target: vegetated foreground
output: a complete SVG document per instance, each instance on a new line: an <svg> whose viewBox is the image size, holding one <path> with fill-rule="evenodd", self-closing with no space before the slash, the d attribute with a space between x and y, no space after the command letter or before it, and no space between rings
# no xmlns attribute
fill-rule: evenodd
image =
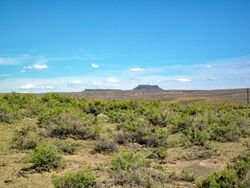
<svg viewBox="0 0 250 188"><path fill-rule="evenodd" d="M138 100L111 101L79 99L72 97L55 94L47 94L41 97L29 94L22 95L16 94L0 95L0 187L54 187L58 188L103 187L244 187L250 187L250 106L241 104L183 104L167 102Z"/></svg>

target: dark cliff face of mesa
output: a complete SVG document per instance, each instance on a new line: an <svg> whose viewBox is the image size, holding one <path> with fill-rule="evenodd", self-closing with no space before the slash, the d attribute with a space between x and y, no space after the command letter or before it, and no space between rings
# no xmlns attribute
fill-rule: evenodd
<svg viewBox="0 0 250 188"><path fill-rule="evenodd" d="M138 85L137 87L132 90L137 91L162 91L164 90L157 85Z"/></svg>

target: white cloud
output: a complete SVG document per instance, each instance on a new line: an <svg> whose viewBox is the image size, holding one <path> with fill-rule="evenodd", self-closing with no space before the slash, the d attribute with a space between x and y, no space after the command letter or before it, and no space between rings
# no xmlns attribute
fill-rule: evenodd
<svg viewBox="0 0 250 188"><path fill-rule="evenodd" d="M33 69L47 69L49 67L45 64L35 64L34 66L33 64Z"/></svg>
<svg viewBox="0 0 250 188"><path fill-rule="evenodd" d="M176 79L175 80L175 81L184 82L191 82L191 79L187 78L178 78Z"/></svg>
<svg viewBox="0 0 250 188"><path fill-rule="evenodd" d="M18 88L21 89L32 89L36 88L34 84L25 84L23 85L22 85Z"/></svg>
<svg viewBox="0 0 250 188"><path fill-rule="evenodd" d="M99 68L99 65L95 64L91 64L92 68Z"/></svg>
<svg viewBox="0 0 250 188"><path fill-rule="evenodd" d="M106 80L109 82L114 83L119 83L121 81L114 78L110 78Z"/></svg>
<svg viewBox="0 0 250 188"><path fill-rule="evenodd" d="M128 71L133 72L145 72L146 70L147 69L136 67L138 68L132 68Z"/></svg>

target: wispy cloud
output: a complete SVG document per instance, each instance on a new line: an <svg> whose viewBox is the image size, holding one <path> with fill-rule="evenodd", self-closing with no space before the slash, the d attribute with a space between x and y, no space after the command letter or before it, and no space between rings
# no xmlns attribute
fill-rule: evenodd
<svg viewBox="0 0 250 188"><path fill-rule="evenodd" d="M29 63L38 64L45 64L55 62L67 61L72 60L86 61L95 62L99 60L100 60L100 58L92 54L84 52L78 52L78 54L70 55L52 55L54 56L46 55L39 55L37 51L36 53L28 52L30 53L20 54L0 54L0 66L3 65L8 65L27 64L29 61ZM95 66L96 65L99 67L93 67L96 68L100 67L96 64L92 64Z"/></svg>
<svg viewBox="0 0 250 188"><path fill-rule="evenodd" d="M214 81L218 79L215 77L210 77L209 80L210 80Z"/></svg>
<svg viewBox="0 0 250 188"><path fill-rule="evenodd" d="M82 81L78 80L75 80L70 83L72 84L77 84L75 85L82 84Z"/></svg>
<svg viewBox="0 0 250 188"><path fill-rule="evenodd" d="M54 89L54 86L50 85L39 85L29 84L26 84L19 86L18 89L25 90L41 89L43 90L46 89Z"/></svg>
<svg viewBox="0 0 250 188"><path fill-rule="evenodd" d="M148 69L136 67L134 68L132 68L128 71L133 72L144 72Z"/></svg>
<svg viewBox="0 0 250 188"><path fill-rule="evenodd" d="M106 80L109 82L114 83L119 83L121 81L115 78L110 78Z"/></svg>
<svg viewBox="0 0 250 188"><path fill-rule="evenodd" d="M21 72L25 72L27 70L33 70L31 69L39 70L48 69L48 66L45 64L33 64L35 65L31 65L23 67L23 70L22 68Z"/></svg>
<svg viewBox="0 0 250 188"><path fill-rule="evenodd" d="M19 58L5 57L0 57L0 65L15 65L21 63L20 59Z"/></svg>
<svg viewBox="0 0 250 188"><path fill-rule="evenodd" d="M191 79L187 78L178 78L176 79L175 80L175 81L184 82L191 82Z"/></svg>

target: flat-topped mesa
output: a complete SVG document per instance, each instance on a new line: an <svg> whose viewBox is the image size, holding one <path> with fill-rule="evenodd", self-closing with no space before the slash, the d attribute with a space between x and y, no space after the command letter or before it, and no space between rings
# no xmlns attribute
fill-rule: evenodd
<svg viewBox="0 0 250 188"><path fill-rule="evenodd" d="M137 91L162 91L164 90L157 85L139 85L132 90Z"/></svg>

